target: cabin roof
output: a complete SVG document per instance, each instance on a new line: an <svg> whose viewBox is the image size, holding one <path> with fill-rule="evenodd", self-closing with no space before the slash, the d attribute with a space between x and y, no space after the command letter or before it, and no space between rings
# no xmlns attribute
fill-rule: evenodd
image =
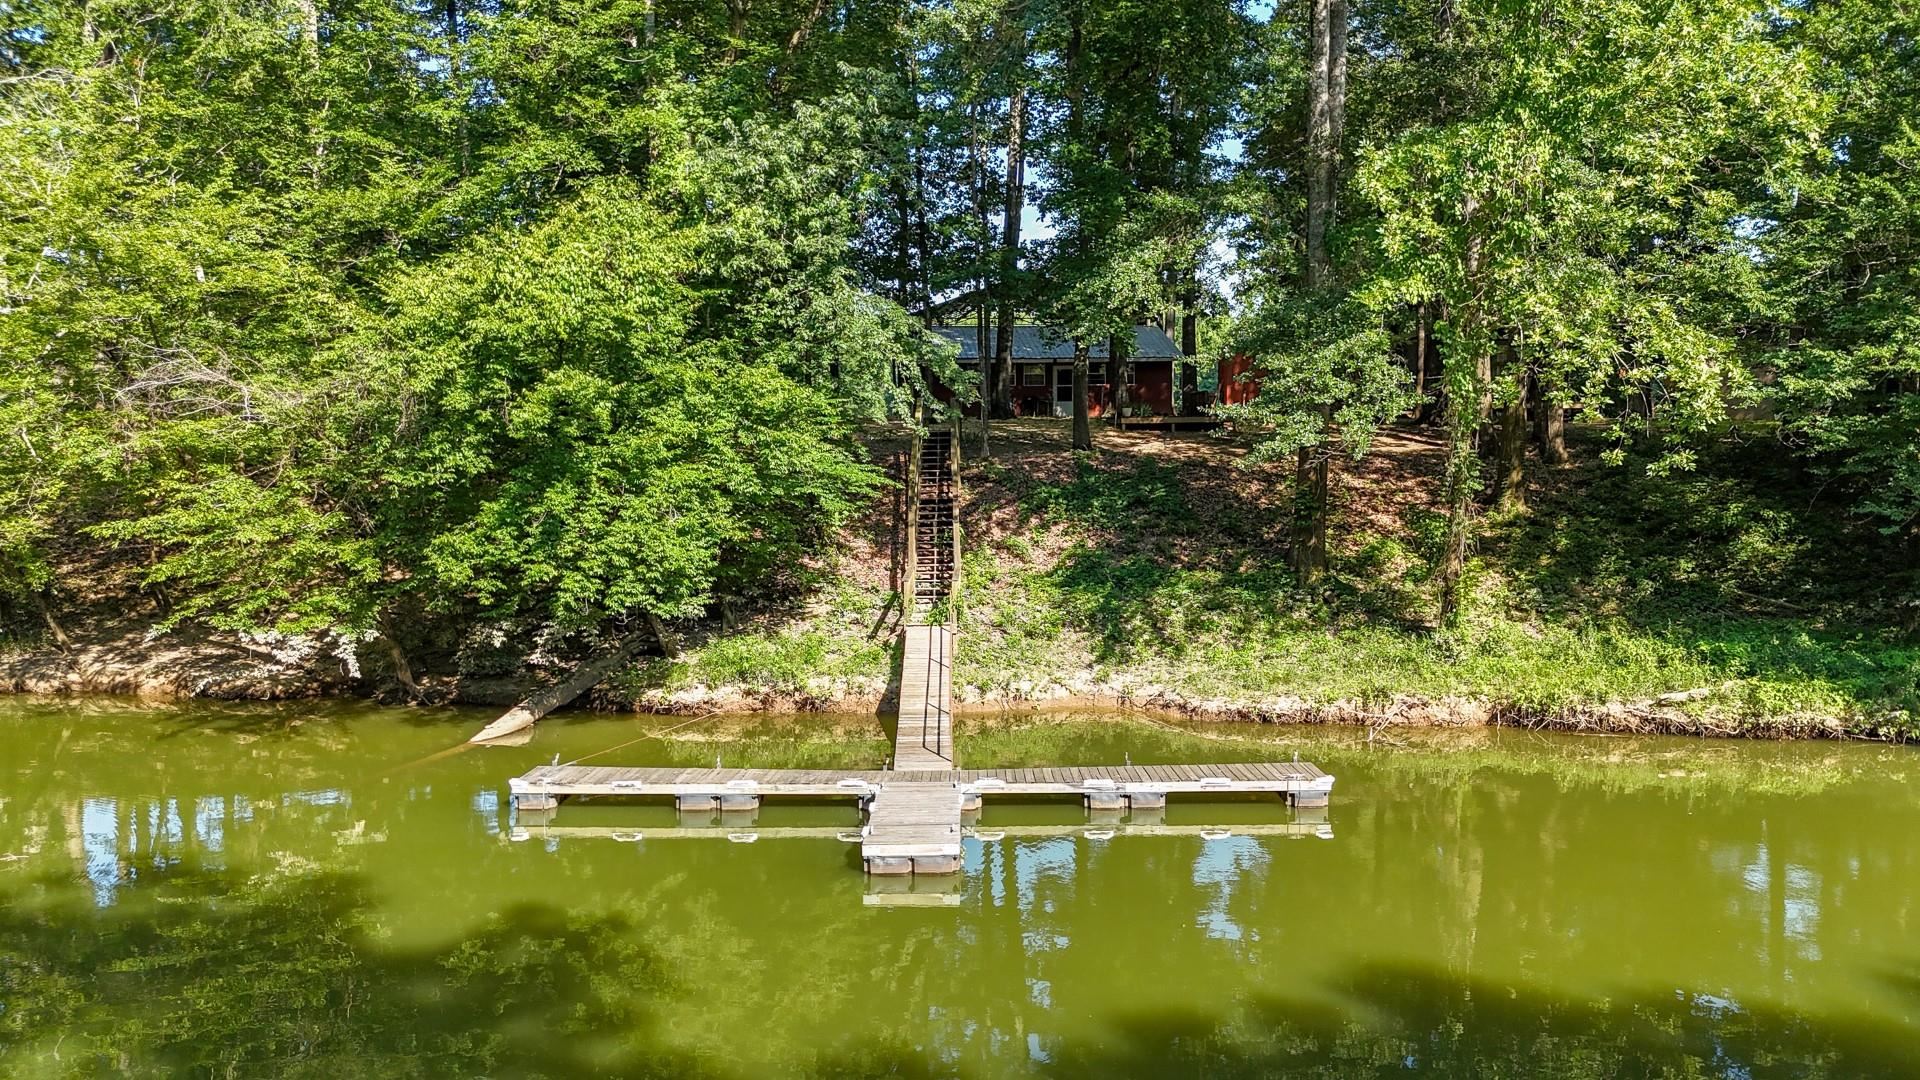
<svg viewBox="0 0 1920 1080"><path fill-rule="evenodd" d="M1014 324L1013 329L1014 362L1071 361L1073 353L1072 342L1056 328L1032 324ZM1162 328L1151 325L1139 325L1134 328L1134 346L1130 359L1139 360L1178 359L1183 354ZM931 332L959 346L959 362L969 364L978 362L977 327L969 326L936 326ZM1107 359L1107 341L1102 339L1092 343L1089 352L1091 359L1102 360ZM993 348L994 328L989 326L989 352Z"/></svg>

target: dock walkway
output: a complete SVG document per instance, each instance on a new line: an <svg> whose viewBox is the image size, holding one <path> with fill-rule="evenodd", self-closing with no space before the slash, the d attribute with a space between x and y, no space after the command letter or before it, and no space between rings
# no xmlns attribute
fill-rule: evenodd
<svg viewBox="0 0 1920 1080"><path fill-rule="evenodd" d="M554 810L566 798L586 796L664 797L673 799L684 812L729 815L756 811L764 798L853 799L866 811L866 823L858 835L866 868L876 874L957 872L967 818L988 797L1070 796L1096 811L1162 809L1171 795L1275 794L1301 808L1326 807L1335 778L1307 762L1255 762L1193 765L1127 765L995 769L843 770L801 770L543 765L509 781L514 802L520 810Z"/></svg>
<svg viewBox="0 0 1920 1080"><path fill-rule="evenodd" d="M902 664L893 767L898 770L952 769L957 765L953 743L951 712L951 680L955 635L949 627L935 622L905 625L902 632Z"/></svg>

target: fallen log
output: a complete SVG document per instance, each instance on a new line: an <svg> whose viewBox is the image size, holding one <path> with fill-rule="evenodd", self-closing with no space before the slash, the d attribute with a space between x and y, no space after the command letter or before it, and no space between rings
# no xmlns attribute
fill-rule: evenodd
<svg viewBox="0 0 1920 1080"><path fill-rule="evenodd" d="M530 727L550 712L568 703L601 681L633 656L649 635L632 634L581 663L567 679L529 695L471 738L469 743L488 743L504 740Z"/></svg>

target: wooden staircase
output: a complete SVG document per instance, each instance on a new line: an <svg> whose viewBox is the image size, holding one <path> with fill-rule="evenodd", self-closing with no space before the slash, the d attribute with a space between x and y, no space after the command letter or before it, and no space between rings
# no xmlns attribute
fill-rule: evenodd
<svg viewBox="0 0 1920 1080"><path fill-rule="evenodd" d="M901 663L893 769L905 771L955 768L951 726L951 675L954 657L955 613L947 604L954 591L959 536L956 528L957 466L954 430L937 427L917 439L908 466L907 567L902 587L904 616L900 639Z"/></svg>
<svg viewBox="0 0 1920 1080"><path fill-rule="evenodd" d="M956 551L954 523L955 478L952 431L937 427L923 438L917 463L918 497L912 511L915 515L914 579L912 583L910 622L924 622L934 607L950 595L956 570L954 563Z"/></svg>

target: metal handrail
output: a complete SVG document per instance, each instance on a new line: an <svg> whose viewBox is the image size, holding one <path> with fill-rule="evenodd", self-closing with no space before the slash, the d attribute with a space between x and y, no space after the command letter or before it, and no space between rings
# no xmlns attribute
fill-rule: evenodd
<svg viewBox="0 0 1920 1080"><path fill-rule="evenodd" d="M947 730L950 725L950 710L935 704L937 700L935 687L946 685L945 681L949 676L949 666L946 659L948 629L942 624L931 624L930 631L923 709L921 719L921 746L942 759L952 760L946 749ZM933 741L929 744L929 720L935 720ZM941 681L938 685L934 682L936 667Z"/></svg>

